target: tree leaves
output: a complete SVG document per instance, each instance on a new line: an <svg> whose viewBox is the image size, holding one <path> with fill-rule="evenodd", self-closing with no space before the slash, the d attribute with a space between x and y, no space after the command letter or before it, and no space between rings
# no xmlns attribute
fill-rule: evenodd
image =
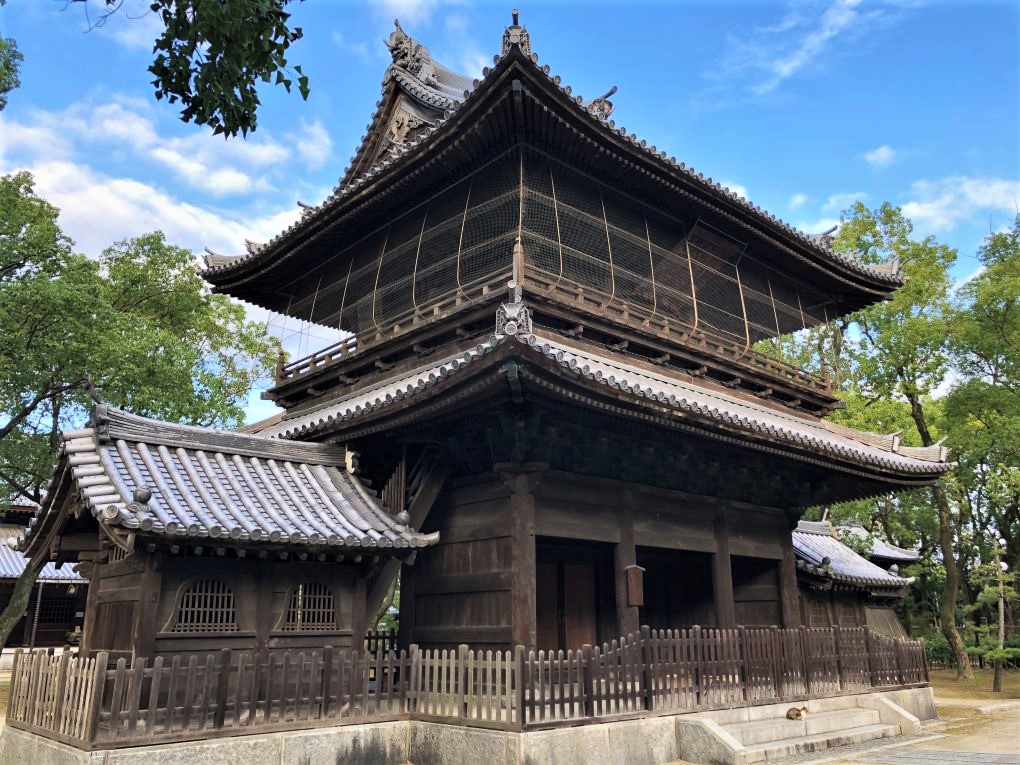
<svg viewBox="0 0 1020 765"><path fill-rule="evenodd" d="M231 427L243 421L243 404L249 391L274 365L278 346L259 325L246 320L242 306L207 290L190 252L167 243L159 231L112 245L97 262L74 253L56 223L57 210L33 194L31 176L25 173L0 178L0 327L0 365L5 371L0 383L0 497L24 496L38 501L51 468L56 432L63 427L81 425L91 401L84 384L90 379L110 403L142 415L200 425Z"/></svg>

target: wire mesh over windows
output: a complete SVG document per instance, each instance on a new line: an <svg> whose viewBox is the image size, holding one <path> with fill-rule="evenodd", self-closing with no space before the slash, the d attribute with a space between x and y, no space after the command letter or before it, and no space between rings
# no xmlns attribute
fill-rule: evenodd
<svg viewBox="0 0 1020 765"><path fill-rule="evenodd" d="M828 608L824 602L812 601L810 605L810 627L826 627L830 626L830 622Z"/></svg>
<svg viewBox="0 0 1020 765"><path fill-rule="evenodd" d="M524 284L585 297L587 307L625 304L635 316L652 317L747 348L759 340L773 338L829 320L831 298L794 278L792 272L760 257L752 248L682 208L665 211L632 197L625 187L608 184L530 146L516 146L437 191L357 241L344 246L303 279L317 284L315 291L292 304L289 314L354 333L388 334L408 322L424 320L446 308L501 291L511 273L514 240L520 235L525 255Z"/></svg>
<svg viewBox="0 0 1020 765"><path fill-rule="evenodd" d="M331 631L337 629L335 602L332 590L324 584L317 582L306 582L297 586L292 590L283 626L283 631Z"/></svg>
<svg viewBox="0 0 1020 765"><path fill-rule="evenodd" d="M72 622L76 608L76 598L71 595L54 595L47 593L42 595L38 612L39 616L38 620L40 624L64 624Z"/></svg>
<svg viewBox="0 0 1020 765"><path fill-rule="evenodd" d="M215 579L203 579L192 582L181 596L172 632L205 633L236 632L238 628L234 595L231 589L222 581Z"/></svg>

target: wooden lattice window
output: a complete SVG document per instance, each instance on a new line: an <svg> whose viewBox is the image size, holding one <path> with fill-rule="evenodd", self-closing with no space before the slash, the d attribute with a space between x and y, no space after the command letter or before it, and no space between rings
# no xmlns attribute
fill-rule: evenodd
<svg viewBox="0 0 1020 765"><path fill-rule="evenodd" d="M74 596L64 595L52 595L45 592L39 605L39 624L66 624L72 622L75 612L76 600Z"/></svg>
<svg viewBox="0 0 1020 765"><path fill-rule="evenodd" d="M291 593L283 627L283 631L329 631L336 630L336 612L334 595L329 587L319 582L306 582L295 586Z"/></svg>
<svg viewBox="0 0 1020 765"><path fill-rule="evenodd" d="M839 627L854 627L858 626L857 610L852 603L841 603L839 607Z"/></svg>
<svg viewBox="0 0 1020 765"><path fill-rule="evenodd" d="M824 602L814 601L810 603L810 627L829 627L829 618L827 606Z"/></svg>
<svg viewBox="0 0 1020 765"><path fill-rule="evenodd" d="M191 583L181 596L177 611L177 616L172 632L197 632L204 633L235 632L239 630L237 623L235 601L233 591L223 582L216 579L201 579Z"/></svg>

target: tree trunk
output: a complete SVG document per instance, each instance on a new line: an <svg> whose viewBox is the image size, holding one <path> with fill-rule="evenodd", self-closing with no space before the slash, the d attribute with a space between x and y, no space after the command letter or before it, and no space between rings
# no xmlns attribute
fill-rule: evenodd
<svg viewBox="0 0 1020 765"><path fill-rule="evenodd" d="M29 561L25 569L19 577L16 583L9 603L0 615L0 651L4 646L13 629L26 614L31 594L43 564Z"/></svg>
<svg viewBox="0 0 1020 765"><path fill-rule="evenodd" d="M946 575L940 607L941 629L949 644L957 664L958 678L972 679L973 675L964 641L956 626L956 603L961 585L961 574L954 552L954 540L951 509L943 485L936 485L933 489L933 499L936 506L939 524L939 546L945 569ZM911 414L924 445L929 447L933 443L920 399L912 395L907 397L911 406Z"/></svg>

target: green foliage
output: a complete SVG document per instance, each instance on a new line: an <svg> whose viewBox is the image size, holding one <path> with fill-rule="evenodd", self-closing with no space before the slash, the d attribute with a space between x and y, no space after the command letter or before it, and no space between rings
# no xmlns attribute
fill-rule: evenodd
<svg viewBox="0 0 1020 765"><path fill-rule="evenodd" d="M302 37L302 29L287 27L291 15L284 10L290 0L154 0L149 8L161 18L165 28L154 44L155 59L149 69L153 75L156 98L182 103L182 121L209 125L215 134L246 134L257 127L256 110L260 103L257 88L259 82L282 85L289 93L296 79L299 92L305 100L309 92L308 79L297 65L289 72L286 56L289 46Z"/></svg>
<svg viewBox="0 0 1020 765"><path fill-rule="evenodd" d="M931 664L934 663L945 665L950 665L955 661L947 639L942 635L938 633L932 633L925 636L925 649L927 661Z"/></svg>
<svg viewBox="0 0 1020 765"><path fill-rule="evenodd" d="M0 367L6 371L0 380L0 496L40 500L60 428L80 425L91 402L87 387L92 382L109 402L142 415L194 424L230 427L243 421L242 406L249 391L272 367L278 347L259 324L246 321L242 306L207 291L189 251L169 245L159 231L113 245L96 262L76 253L57 225L57 210L35 195L29 173L0 177L0 327Z"/></svg>
<svg viewBox="0 0 1020 765"><path fill-rule="evenodd" d="M18 49L14 39L0 37L0 112L6 107L8 100L8 93L20 86L19 73L23 55Z"/></svg>

